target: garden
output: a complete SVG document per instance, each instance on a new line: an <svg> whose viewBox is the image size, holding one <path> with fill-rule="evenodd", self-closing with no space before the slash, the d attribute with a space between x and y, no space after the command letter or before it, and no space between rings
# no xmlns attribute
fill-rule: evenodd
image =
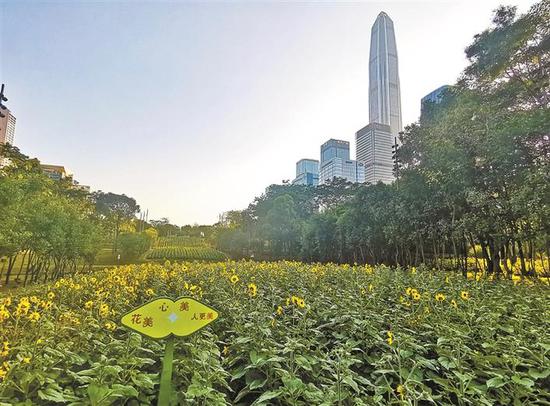
<svg viewBox="0 0 550 406"><path fill-rule="evenodd" d="M11 290L0 298L0 403L5 404L109 404L150 405L157 400L164 341L146 338L120 325L120 316L157 296L192 297L219 311L219 319L190 337L175 338L174 385L173 403L210 405L411 404L548 404L550 400L550 289L547 277L498 279L486 274L445 273L422 267L398 268L290 262L200 262L152 263L116 267L60 279L53 283Z"/></svg>

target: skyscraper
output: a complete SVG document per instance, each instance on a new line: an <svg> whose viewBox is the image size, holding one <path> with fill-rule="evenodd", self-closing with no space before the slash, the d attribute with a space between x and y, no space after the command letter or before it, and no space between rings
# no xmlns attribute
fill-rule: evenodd
<svg viewBox="0 0 550 406"><path fill-rule="evenodd" d="M366 181L370 183L384 182L389 183L393 181L392 146L397 139L402 126L400 91L396 42L393 22L386 13L381 12L372 26L369 63L369 125L356 132L357 160L364 163Z"/></svg>
<svg viewBox="0 0 550 406"><path fill-rule="evenodd" d="M371 32L370 54L369 61L369 122L389 125L391 129L391 133L393 137L398 137L398 133L402 130L402 124L400 90L397 49L393 22L385 12L381 12L372 27Z"/></svg>
<svg viewBox="0 0 550 406"><path fill-rule="evenodd" d="M365 180L365 175L364 164L354 160L350 160L349 146L349 142L341 140L330 139L321 146L321 157L319 173L319 184L325 184L336 178L342 178L353 183L363 183Z"/></svg>
<svg viewBox="0 0 550 406"><path fill-rule="evenodd" d="M296 178L292 182L292 184L297 184L314 186L318 186L319 176L319 161L311 159L300 159L296 164Z"/></svg>

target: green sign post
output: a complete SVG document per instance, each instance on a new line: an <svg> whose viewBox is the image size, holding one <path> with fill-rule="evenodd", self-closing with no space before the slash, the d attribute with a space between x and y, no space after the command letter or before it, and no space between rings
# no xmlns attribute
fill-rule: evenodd
<svg viewBox="0 0 550 406"><path fill-rule="evenodd" d="M159 297L136 308L122 316L121 324L139 333L155 339L167 338L161 371L158 406L168 406L172 390L172 378L174 343L173 336L184 337L192 334L206 326L218 318L218 312L206 305L190 297L181 297L175 300L165 297Z"/></svg>

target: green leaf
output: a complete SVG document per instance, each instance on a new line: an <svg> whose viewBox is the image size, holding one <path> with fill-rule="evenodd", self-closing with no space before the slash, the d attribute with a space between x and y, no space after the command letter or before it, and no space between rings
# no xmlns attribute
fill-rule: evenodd
<svg viewBox="0 0 550 406"><path fill-rule="evenodd" d="M88 386L87 391L90 401L93 406L100 405L110 396L111 392L109 388L105 386L101 386L95 383L93 383Z"/></svg>
<svg viewBox="0 0 550 406"><path fill-rule="evenodd" d="M245 375L245 374L247 371L246 366L242 365L233 372L231 373L232 379L232 381L240 378Z"/></svg>
<svg viewBox="0 0 550 406"><path fill-rule="evenodd" d="M439 362L444 368L448 369L452 369L456 368L456 364L453 361L446 357L439 357L438 360Z"/></svg>
<svg viewBox="0 0 550 406"><path fill-rule="evenodd" d="M295 358L295 361L297 365L308 371L312 371L312 369L309 360L305 357L301 355L297 355Z"/></svg>
<svg viewBox="0 0 550 406"><path fill-rule="evenodd" d="M497 377L492 378L490 379L486 382L486 386L489 388L499 388L505 385L506 383L502 377L497 376Z"/></svg>
<svg viewBox="0 0 550 406"><path fill-rule="evenodd" d="M191 398L198 398L202 397L206 395L213 390L212 389L212 388L206 386L202 383L198 383L197 382L190 384L186 392L186 395Z"/></svg>
<svg viewBox="0 0 550 406"><path fill-rule="evenodd" d="M525 387L530 388L534 386L534 381L528 378L522 378L518 375L514 375L513 377L512 375L512 381Z"/></svg>
<svg viewBox="0 0 550 406"><path fill-rule="evenodd" d="M249 384L249 389L252 390L263 387L267 382L267 378L265 379L257 379L253 381Z"/></svg>
<svg viewBox="0 0 550 406"><path fill-rule="evenodd" d="M155 384L152 378L158 376L158 374L151 374L139 373L134 375L133 376L132 374L131 379L135 386L146 389L151 389L153 388Z"/></svg>
<svg viewBox="0 0 550 406"><path fill-rule="evenodd" d="M254 350L249 352L249 354L251 362L253 365L257 365L263 363L265 363L266 359L266 358L259 354L255 351Z"/></svg>
<svg viewBox="0 0 550 406"><path fill-rule="evenodd" d="M261 403L278 397L282 392L281 390L274 390L276 391L271 391L265 392L258 398L252 403L252 406L261 404Z"/></svg>
<svg viewBox="0 0 550 406"><path fill-rule="evenodd" d="M539 372L538 370L531 368L530 368L528 372L529 376L530 376L536 380L537 379L543 379L549 376L550 374L550 369L543 370Z"/></svg>
<svg viewBox="0 0 550 406"><path fill-rule="evenodd" d="M342 381L342 382L351 387L355 392L359 393L360 391L359 387L357 383L350 375L346 375Z"/></svg>
<svg viewBox="0 0 550 406"><path fill-rule="evenodd" d="M46 400L51 402L60 403L65 403L71 401L77 400L79 399L73 396L69 397L62 392L52 387L49 387L43 390L38 390L38 397L43 400Z"/></svg>
<svg viewBox="0 0 550 406"><path fill-rule="evenodd" d="M139 395L138 391L132 386L127 385L115 384L111 387L112 395L124 397L138 397Z"/></svg>
<svg viewBox="0 0 550 406"><path fill-rule="evenodd" d="M282 380L286 388L292 393L298 392L304 389L305 385L301 379L297 377L292 377L288 376L290 377L283 377Z"/></svg>

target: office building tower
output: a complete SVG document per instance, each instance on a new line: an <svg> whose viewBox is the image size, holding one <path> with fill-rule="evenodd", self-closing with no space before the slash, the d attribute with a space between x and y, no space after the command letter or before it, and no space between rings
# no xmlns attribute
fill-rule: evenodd
<svg viewBox="0 0 550 406"><path fill-rule="evenodd" d="M330 139L321 146L321 158L320 162L321 166L324 162L334 158L341 158L346 160L350 160L350 145L348 141L338 140L334 139Z"/></svg>
<svg viewBox="0 0 550 406"><path fill-rule="evenodd" d="M393 170L392 147L394 140L398 140L399 134L402 130L401 104L397 49L393 22L386 13L381 12L372 26L369 62L369 125L356 132L357 160L364 164L366 182L374 184L380 182L389 183L393 181Z"/></svg>
<svg viewBox="0 0 550 406"><path fill-rule="evenodd" d="M342 178L352 183L364 182L365 176L364 165L354 160L350 160L349 146L349 142L340 140L331 139L321 146L321 158L319 172L319 184L325 184L336 178Z"/></svg>
<svg viewBox="0 0 550 406"><path fill-rule="evenodd" d="M356 133L357 156L357 160L364 164L365 180L368 183L374 184L380 181L384 183L390 183L394 180L393 171L392 146L396 140L392 135L390 126L378 123L370 123Z"/></svg>
<svg viewBox="0 0 550 406"><path fill-rule="evenodd" d="M369 61L369 123L376 123L385 124L390 126L393 137L397 137L402 128L401 104L397 49L393 22L386 13L381 12L372 27L371 32L370 54Z"/></svg>
<svg viewBox="0 0 550 406"><path fill-rule="evenodd" d="M296 178L292 182L292 184L297 184L314 186L318 186L319 176L319 161L311 159L302 159L296 163Z"/></svg>

